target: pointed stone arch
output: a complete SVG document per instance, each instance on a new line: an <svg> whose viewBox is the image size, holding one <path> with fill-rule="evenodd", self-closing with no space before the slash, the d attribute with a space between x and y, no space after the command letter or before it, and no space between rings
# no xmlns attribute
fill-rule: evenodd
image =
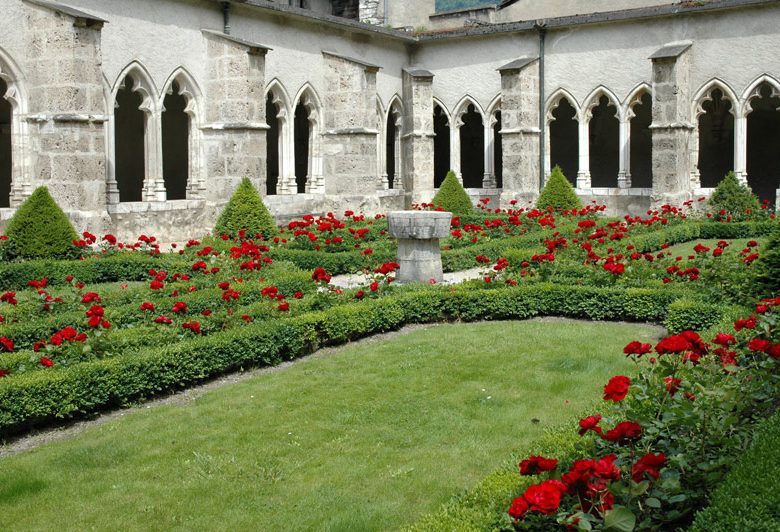
<svg viewBox="0 0 780 532"><path fill-rule="evenodd" d="M642 82L631 90L622 105L622 115L623 119L620 124L620 166L618 176L618 188L652 188L652 139L650 127L652 120L652 88L648 83Z"/></svg>
<svg viewBox="0 0 780 532"><path fill-rule="evenodd" d="M736 94L726 82L718 78L713 78L704 84L695 94L692 104L692 113L693 121L696 126L693 133L693 146L691 152L692 162L691 183L693 188L703 187L714 188L727 173L738 166L738 142L740 123L738 119L739 109L739 100ZM740 179L743 173L739 172Z"/></svg>
<svg viewBox="0 0 780 532"><path fill-rule="evenodd" d="M109 155L114 175L109 177L108 190L109 202L156 201L166 201L165 183L162 174L162 164L161 127L159 119L160 107L155 84L147 69L139 61L133 61L122 70L112 87L108 129L113 138L112 147L114 152Z"/></svg>
<svg viewBox="0 0 780 532"><path fill-rule="evenodd" d="M600 104L601 98L604 97L609 101L609 105L616 107L616 113L615 118L622 120L623 106L621 106L620 101L616 94L604 85L599 85L584 99L581 112L581 116L585 122L589 122L593 117L593 112Z"/></svg>
<svg viewBox="0 0 780 532"><path fill-rule="evenodd" d="M316 193L324 192L321 145L322 109L321 101L316 91L311 84L307 82L301 88L296 95L293 106L295 171L296 187L297 192Z"/></svg>
<svg viewBox="0 0 780 532"><path fill-rule="evenodd" d="M189 199L202 198L205 193L205 181L201 171L202 163L200 129L203 103L202 92L196 80L183 66L178 66L164 83L159 99L161 116L161 134L163 170L163 178L166 183L166 199ZM166 115L167 109L166 102L171 102L181 114L179 120L171 119ZM184 183L178 182L186 179Z"/></svg>
<svg viewBox="0 0 780 532"><path fill-rule="evenodd" d="M487 108L486 114L485 131L485 171L486 177L483 183L483 188L501 188L503 184L503 151L502 140L500 132L502 125L501 116L502 94L498 94L492 99Z"/></svg>
<svg viewBox="0 0 780 532"><path fill-rule="evenodd" d="M580 131L580 167L578 173L578 187L582 188L599 187L614 187L618 185L620 169L621 139L621 123L624 123L624 115L618 98L611 90L601 84L593 90L585 99L581 110Z"/></svg>
<svg viewBox="0 0 780 532"><path fill-rule="evenodd" d="M485 157L485 127L486 121L484 111L476 99L469 95L465 95L456 105L453 112L454 140L452 153L453 169L465 188L482 188L486 176Z"/></svg>
<svg viewBox="0 0 780 532"><path fill-rule="evenodd" d="M433 101L433 119L434 141L434 188L438 188L445 178L447 173L452 169L452 153L453 137L452 116L444 103L434 96Z"/></svg>
<svg viewBox="0 0 780 532"><path fill-rule="evenodd" d="M546 173L548 177L553 167L560 166L564 174L573 185L577 184L578 171L580 167L580 149L579 134L581 117L580 107L575 97L566 88L557 88L547 100L545 108L545 125L546 129L545 142L545 159Z"/></svg>
<svg viewBox="0 0 780 532"><path fill-rule="evenodd" d="M294 157L293 116L290 105L290 97L284 85L278 78L274 78L266 86L265 94L266 102L266 122L269 126L267 136L266 151L267 177L266 186L268 195L279 194L296 194Z"/></svg>
<svg viewBox="0 0 780 532"><path fill-rule="evenodd" d="M27 95L21 74L21 70L9 55L0 47L0 207L16 207L31 194L30 171L30 157L28 151L28 132L27 123L23 118L27 112Z"/></svg>
<svg viewBox="0 0 780 532"><path fill-rule="evenodd" d="M745 169L741 174L742 181L748 184L761 200L780 205L780 180L777 169L780 168L780 153L778 149L780 145L780 82L774 76L763 74L754 80L743 93L741 109L743 114L738 118L739 127L738 154L739 170Z"/></svg>
<svg viewBox="0 0 780 532"><path fill-rule="evenodd" d="M383 176L383 188L394 189L404 189L402 172L402 159L401 140L403 132L404 105L402 100L398 94L394 94L389 101L384 114L385 122L383 129L385 144L385 164Z"/></svg>

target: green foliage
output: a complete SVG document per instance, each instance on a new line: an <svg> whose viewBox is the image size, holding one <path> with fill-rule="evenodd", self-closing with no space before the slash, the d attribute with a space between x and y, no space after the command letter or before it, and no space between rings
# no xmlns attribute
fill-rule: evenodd
<svg viewBox="0 0 780 532"><path fill-rule="evenodd" d="M443 209L456 215L465 215L473 213L474 209L472 202L465 190L457 178L454 172L449 171L432 201L435 207Z"/></svg>
<svg viewBox="0 0 780 532"><path fill-rule="evenodd" d="M248 178L244 178L234 192L230 200L221 214L214 229L214 235L226 234L233 237L238 236L241 229L246 230L247 237L252 238L257 234L261 234L266 238L275 233L277 229L273 218L261 199L260 195Z"/></svg>
<svg viewBox="0 0 780 532"><path fill-rule="evenodd" d="M751 532L780 530L780 493L777 489L777 479L780 475L780 412L776 414L760 426L754 437L754 444L742 456L722 485L715 490L709 507L698 513L691 529L692 532L723 532L740 531Z"/></svg>
<svg viewBox="0 0 780 532"><path fill-rule="evenodd" d="M570 182L564 175L560 167L555 166L544 188L537 201L537 208L544 210L550 207L556 210L561 210L582 209L582 203L576 194Z"/></svg>
<svg viewBox="0 0 780 532"><path fill-rule="evenodd" d="M780 295L780 224L776 223L774 231L767 242L761 250L761 255L756 265L758 269L758 277L756 281L755 295L760 298Z"/></svg>
<svg viewBox="0 0 780 532"><path fill-rule="evenodd" d="M724 219L729 217L733 220L743 220L752 216L760 212L760 205L757 197L747 186L740 183L735 175L733 171L727 174L717 186L709 200L708 204L712 213Z"/></svg>
<svg viewBox="0 0 780 532"><path fill-rule="evenodd" d="M668 312L664 321L664 325L671 334L677 334L685 330L692 330L699 331L707 329L715 324L719 323L723 309L722 305L709 303L683 298L672 303L668 308Z"/></svg>
<svg viewBox="0 0 780 532"><path fill-rule="evenodd" d="M0 253L9 259L74 258L81 254L79 249L73 243L78 237L68 218L51 196L46 187L39 187L33 193L18 209L7 225L6 230L8 239L4 244Z"/></svg>

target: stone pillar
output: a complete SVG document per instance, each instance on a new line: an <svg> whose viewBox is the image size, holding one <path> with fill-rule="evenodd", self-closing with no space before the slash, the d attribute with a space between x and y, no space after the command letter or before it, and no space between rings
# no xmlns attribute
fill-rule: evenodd
<svg viewBox="0 0 780 532"><path fill-rule="evenodd" d="M488 189L497 187L494 168L494 148L493 127L495 124L495 118L491 115L486 115L484 126L484 171L482 183L482 187Z"/></svg>
<svg viewBox="0 0 780 532"><path fill-rule="evenodd" d="M579 164L576 185L576 189L590 189L592 186L589 164L590 160L589 155L589 112L585 111L578 122L579 160Z"/></svg>
<svg viewBox="0 0 780 532"><path fill-rule="evenodd" d="M416 203L431 201L434 194L434 174L433 170L434 150L432 72L419 68L403 69L404 125L402 139L402 180L405 190L411 192L411 202ZM455 130L452 123L449 131Z"/></svg>
<svg viewBox="0 0 780 532"><path fill-rule="evenodd" d="M516 200L523 206L529 201L534 202L539 194L540 151L539 106L539 98L540 90L537 58L521 58L498 69L501 76L501 136L502 141L503 189L501 196L501 206L507 206L511 200Z"/></svg>
<svg viewBox="0 0 780 532"><path fill-rule="evenodd" d="M106 158L104 125L106 120L102 73L101 30L105 21L83 12L63 6L27 1L26 5L25 30L29 95L28 128L32 158L31 187L45 185L58 203L68 214L78 231L88 230L99 233L107 231L110 223L106 207Z"/></svg>
<svg viewBox="0 0 780 532"><path fill-rule="evenodd" d="M351 194L363 196L375 195L377 187L376 171L377 165L377 145L380 131L372 127L365 127L376 123L377 104L376 95L376 75L380 67L330 52L323 51L325 66L325 83L323 108L322 151L324 166L324 190L326 194Z"/></svg>
<svg viewBox="0 0 780 532"><path fill-rule="evenodd" d="M732 109L735 115L734 124L734 148L735 152L734 157L734 171L737 178L743 185L747 185L747 117L738 112L736 109Z"/></svg>
<svg viewBox="0 0 780 532"><path fill-rule="evenodd" d="M265 56L269 48L210 30L202 30L207 46L205 122L201 128L208 177L205 194L208 200L219 203L227 201L243 177L248 177L261 194L266 193L266 131L264 87Z"/></svg>
<svg viewBox="0 0 780 532"><path fill-rule="evenodd" d="M654 98L653 102L651 131L652 137L652 165L653 173L652 202L656 205L668 203L678 205L692 198L691 180L690 176L691 144L694 129L690 114L690 48L692 43L688 41L666 45L650 57L652 61L652 90Z"/></svg>
<svg viewBox="0 0 780 532"><path fill-rule="evenodd" d="M619 128L619 161L618 188L631 188L630 162L630 129L630 117L625 117L620 121Z"/></svg>
<svg viewBox="0 0 780 532"><path fill-rule="evenodd" d="M383 3L379 0L359 0L359 13L358 17L361 22L378 25L384 23Z"/></svg>
<svg viewBox="0 0 780 532"><path fill-rule="evenodd" d="M439 239L448 237L451 227L452 213L435 211L396 211L388 213L388 231L390 235L398 239L397 257L400 266L396 278L399 283L416 282L441 282L443 278Z"/></svg>

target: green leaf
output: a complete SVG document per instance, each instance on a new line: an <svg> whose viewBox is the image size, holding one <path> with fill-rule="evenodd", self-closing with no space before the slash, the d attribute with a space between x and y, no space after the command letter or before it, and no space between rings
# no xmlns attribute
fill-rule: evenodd
<svg viewBox="0 0 780 532"><path fill-rule="evenodd" d="M650 508L659 508L661 507L661 503L658 499L653 497L650 497L645 500L645 505Z"/></svg>
<svg viewBox="0 0 780 532"><path fill-rule="evenodd" d="M616 507L605 515L604 523L605 527L604 530L608 532L633 532L636 522L636 517L631 511L624 507Z"/></svg>
<svg viewBox="0 0 780 532"><path fill-rule="evenodd" d="M633 496L638 496L644 494L648 490L649 486L649 481L645 480L638 483L631 481L630 494Z"/></svg>

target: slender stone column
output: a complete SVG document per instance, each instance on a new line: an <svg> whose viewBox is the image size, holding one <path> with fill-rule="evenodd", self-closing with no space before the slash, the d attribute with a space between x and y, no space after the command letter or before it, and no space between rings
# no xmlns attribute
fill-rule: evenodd
<svg viewBox="0 0 780 532"><path fill-rule="evenodd" d="M690 114L690 53L691 41L667 44L649 58L652 60L652 83L654 96L652 114L653 120L650 127L652 136L653 182L652 200L655 205L667 203L678 205L692 198L691 180L690 176L691 146L694 128Z"/></svg>
<svg viewBox="0 0 780 532"><path fill-rule="evenodd" d="M207 47L205 124L201 126L207 170L209 177L206 186L206 198L219 203L227 200L243 177L249 177L257 189L264 195L266 188L266 132L269 128L265 120L264 75L266 54L270 49L264 46L210 30L202 30Z"/></svg>
<svg viewBox="0 0 780 532"><path fill-rule="evenodd" d="M485 115L484 134L484 170L482 185L483 188L496 188L497 185L496 180L494 166L494 157L493 155L495 150L493 130L494 122L494 118L490 115Z"/></svg>
<svg viewBox="0 0 780 532"><path fill-rule="evenodd" d="M620 121L619 128L619 161L618 188L631 188L630 161L630 118L625 117Z"/></svg>
<svg viewBox="0 0 780 532"><path fill-rule="evenodd" d="M81 231L103 232L108 229L110 222L107 211L105 129L106 113L103 89L101 39L101 31L105 21L84 12L57 4L30 0L26 2L25 32L27 55L27 84L29 88L28 130L32 157L32 187L44 185Z"/></svg>
<svg viewBox="0 0 780 532"><path fill-rule="evenodd" d="M735 109L733 109L735 115L734 124L734 171L737 178L742 184L747 185L747 117L742 115Z"/></svg>
<svg viewBox="0 0 780 532"><path fill-rule="evenodd" d="M588 189L592 188L590 170L589 165L590 161L589 144L589 120L585 116L581 116L578 124L579 158L579 165L576 186L577 189Z"/></svg>
<svg viewBox="0 0 780 532"><path fill-rule="evenodd" d="M434 194L433 168L434 148L432 73L420 68L405 68L403 72L403 93L404 107L403 130L401 139L403 155L401 172L405 190L411 193L411 202L416 203L431 201Z"/></svg>
<svg viewBox="0 0 780 532"><path fill-rule="evenodd" d="M538 59L533 57L524 57L498 68L501 78L501 127L503 178L503 188L501 196L501 206L507 206L511 200L518 200L522 205L529 201L535 201L539 193L540 136L539 121L539 84Z"/></svg>

